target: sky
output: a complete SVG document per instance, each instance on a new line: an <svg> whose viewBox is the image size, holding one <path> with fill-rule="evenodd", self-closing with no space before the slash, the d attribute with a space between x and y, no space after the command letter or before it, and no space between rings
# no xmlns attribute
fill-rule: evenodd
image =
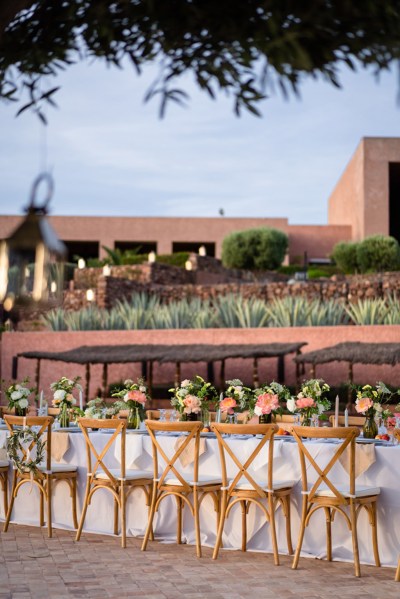
<svg viewBox="0 0 400 599"><path fill-rule="evenodd" d="M233 99L221 94L215 102L186 78L182 85L191 97L187 108L170 105L165 118L160 120L158 99L144 104L144 96L156 72L149 66L139 78L130 67L120 70L97 63L75 65L56 79L62 89L54 96L59 108L47 108L48 127L44 127L33 113L26 111L17 118L15 105L0 104L0 214L20 214L28 199L33 180L44 168L51 171L55 181L55 191L50 207L53 215L146 216L217 216L221 208L228 217L287 217L291 224L326 224L328 197L363 136L400 136L399 80L395 73L382 74L378 83L370 72L342 72L343 89L339 90L324 81L305 80L301 88L301 100L292 97L287 101L279 94L273 94L261 104L262 119L246 113L238 119L233 112Z"/></svg>

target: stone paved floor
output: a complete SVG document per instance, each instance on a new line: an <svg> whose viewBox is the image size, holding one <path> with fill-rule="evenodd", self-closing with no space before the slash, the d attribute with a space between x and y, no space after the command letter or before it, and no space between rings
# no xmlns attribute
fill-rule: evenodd
<svg viewBox="0 0 400 599"><path fill-rule="evenodd" d="M1 550L0 559L0 598L24 599L65 598L108 598L139 597L149 599L178 599L182 598L239 599L275 598L324 599L333 598L400 599L400 583L394 583L394 569L362 566L362 579L354 578L352 564L301 558L298 571L290 570L291 560L284 555L281 559L281 567L275 567L270 554L233 551L222 551L218 561L211 561L211 549L205 547L203 559L196 559L194 546L151 543L146 553L140 552L141 539L129 538L127 550L121 549L118 538L84 534L77 544L71 531L55 530L53 539L47 539L45 530L31 527L11 525L8 534L0 533Z"/></svg>

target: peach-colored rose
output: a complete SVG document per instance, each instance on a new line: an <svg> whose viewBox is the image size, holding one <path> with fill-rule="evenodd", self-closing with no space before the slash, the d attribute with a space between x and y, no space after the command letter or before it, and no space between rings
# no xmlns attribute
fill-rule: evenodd
<svg viewBox="0 0 400 599"><path fill-rule="evenodd" d="M201 403L200 399L192 395L187 395L184 400L183 402L185 406L184 411L184 413L188 414L192 413L196 414L201 412Z"/></svg>
<svg viewBox="0 0 400 599"><path fill-rule="evenodd" d="M358 413L365 414L368 409L372 408L374 404L372 399L371 399L367 397L363 397L356 400L355 408Z"/></svg>
<svg viewBox="0 0 400 599"><path fill-rule="evenodd" d="M146 402L146 395L142 392L138 390L131 390L125 395L124 400L127 401L131 400L134 401L141 403L144 405Z"/></svg>
<svg viewBox="0 0 400 599"><path fill-rule="evenodd" d="M270 412L279 408L279 403L278 396L273 394L268 393L264 393L259 395L255 406L255 414L259 416L263 414L270 414Z"/></svg>
<svg viewBox="0 0 400 599"><path fill-rule="evenodd" d="M225 412L228 414L232 414L234 413L234 409L237 405L236 399L228 397L222 400L219 405L221 412Z"/></svg>
<svg viewBox="0 0 400 599"><path fill-rule="evenodd" d="M303 409L312 408L316 405L314 401L311 397L303 397L296 400L296 405L298 409Z"/></svg>

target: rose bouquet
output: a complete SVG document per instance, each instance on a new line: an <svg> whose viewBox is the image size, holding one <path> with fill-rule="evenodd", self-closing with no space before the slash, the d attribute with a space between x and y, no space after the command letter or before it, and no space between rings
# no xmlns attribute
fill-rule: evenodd
<svg viewBox="0 0 400 599"><path fill-rule="evenodd" d="M331 408L331 402L323 395L330 390L330 386L321 379L311 379L303 383L301 389L296 398L291 398L287 400L287 408L290 412L300 414L303 426L310 426L313 416L315 416L319 419L324 420L328 419L325 412Z"/></svg>
<svg viewBox="0 0 400 599"><path fill-rule="evenodd" d="M112 396L122 398L123 401L117 402L115 405L119 410L128 409L128 422L127 427L132 429L138 429L145 417L145 407L146 401L150 398L147 392L147 387L143 378L139 378L136 383L130 379L124 380L124 388L118 392L112 394Z"/></svg>
<svg viewBox="0 0 400 599"><path fill-rule="evenodd" d="M63 376L61 379L55 382L51 383L50 388L53 392L53 398L52 403L53 407L57 407L61 409L58 418L61 427L69 428L71 410L76 404L76 399L72 393L76 390L82 393L82 388L79 383L80 377L76 377L73 379L69 379Z"/></svg>
<svg viewBox="0 0 400 599"><path fill-rule="evenodd" d="M174 394L171 400L172 407L179 412L182 420L197 420L197 418L204 410L208 411L210 403L215 402L217 398L217 392L215 388L211 383L207 382L201 377L197 375L192 379L186 379L182 381L180 387L169 389L169 392Z"/></svg>
<svg viewBox="0 0 400 599"><path fill-rule="evenodd" d="M282 403L290 399L290 392L285 386L273 381L268 385L266 384L254 390L253 398L250 404L250 415L254 414L259 417L260 423L271 421L271 414L280 414L283 412Z"/></svg>
<svg viewBox="0 0 400 599"><path fill-rule="evenodd" d="M34 389L26 387L27 383L30 381L27 377L20 383L11 384L6 390L5 393L8 399L8 407L15 410L15 414L19 416L25 416L29 405L29 401L28 398Z"/></svg>
<svg viewBox="0 0 400 599"><path fill-rule="evenodd" d="M392 393L383 382L377 382L376 386L366 385L360 387L356 387L356 397L355 410L360 414L365 416L366 420L363 428L364 438L374 438L378 432L378 426L374 419L379 418L384 421L391 417L392 413L387 405L390 399L396 393Z"/></svg>
<svg viewBox="0 0 400 599"><path fill-rule="evenodd" d="M218 405L221 412L226 414L227 417L232 416L237 413L240 413L246 410L250 411L253 401L253 391L248 387L244 386L241 380L237 379L226 381L228 386L225 392L221 394L221 398Z"/></svg>

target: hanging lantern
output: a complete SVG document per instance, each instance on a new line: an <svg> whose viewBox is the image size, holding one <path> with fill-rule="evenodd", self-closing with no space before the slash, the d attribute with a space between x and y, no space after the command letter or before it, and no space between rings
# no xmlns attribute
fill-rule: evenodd
<svg viewBox="0 0 400 599"><path fill-rule="evenodd" d="M63 268L67 250L65 245L57 236L46 217L48 205L53 193L54 186L52 177L46 173L38 175L33 184L29 206L25 210L27 214L24 220L14 231L9 238L0 241L0 299L6 312L10 312L17 307L31 307L44 306L49 303L54 304L62 298L64 277ZM35 204L38 188L41 182L47 182L47 194L41 206Z"/></svg>

